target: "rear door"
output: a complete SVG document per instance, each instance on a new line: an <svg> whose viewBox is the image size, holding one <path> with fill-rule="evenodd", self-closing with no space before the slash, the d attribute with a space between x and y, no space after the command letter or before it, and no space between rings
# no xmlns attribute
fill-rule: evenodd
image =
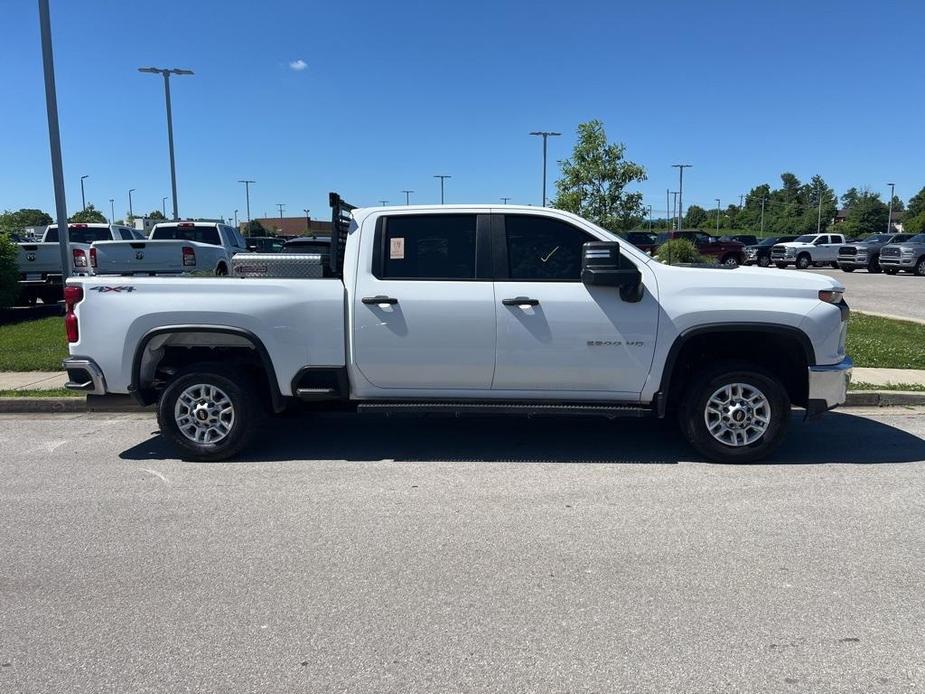
<svg viewBox="0 0 925 694"><path fill-rule="evenodd" d="M642 389L649 372L654 352L659 307L651 290L645 292L642 300L636 303L623 302L617 287L588 287L580 281L582 244L603 240L568 222L540 215L508 214L493 216L493 226L498 344L493 390L518 391L600 391L602 398L634 398ZM653 286L651 272L640 262L644 285Z"/></svg>
<svg viewBox="0 0 925 694"><path fill-rule="evenodd" d="M489 258L489 216L454 212L378 216L372 235L364 229L360 257L370 266L358 268L353 302L353 363L371 385L382 390L489 390L494 368L496 338L494 296Z"/></svg>

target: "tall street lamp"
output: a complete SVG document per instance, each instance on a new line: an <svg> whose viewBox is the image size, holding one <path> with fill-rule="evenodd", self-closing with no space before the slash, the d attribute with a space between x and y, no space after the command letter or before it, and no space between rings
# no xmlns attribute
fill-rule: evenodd
<svg viewBox="0 0 925 694"><path fill-rule="evenodd" d="M444 183L445 179L450 178L452 175L434 175L434 177L440 179L441 203L444 204Z"/></svg>
<svg viewBox="0 0 925 694"><path fill-rule="evenodd" d="M821 224L822 204L823 188L820 186L817 192L818 201L817 202L818 207L817 212L817 234L821 233Z"/></svg>
<svg viewBox="0 0 925 694"><path fill-rule="evenodd" d="M672 168L679 168L679 180L678 203L678 229L680 231L683 217L683 171L685 168L689 168L693 165L687 164L672 164Z"/></svg>
<svg viewBox="0 0 925 694"><path fill-rule="evenodd" d="M82 210L86 210L85 194L84 185L84 180L90 176L88 175L82 175L80 178L81 191L82 203Z"/></svg>
<svg viewBox="0 0 925 694"><path fill-rule="evenodd" d="M130 189L128 190L129 212L129 217L134 217L133 213L132 196L132 192L136 190L137 189Z"/></svg>
<svg viewBox="0 0 925 694"><path fill-rule="evenodd" d="M893 200L895 192L895 183L888 183L891 189L890 197L887 230L888 234L892 232L892 218Z"/></svg>
<svg viewBox="0 0 925 694"><path fill-rule="evenodd" d="M167 196L163 196L165 197L162 197L162 213L166 219L166 204Z"/></svg>
<svg viewBox="0 0 925 694"><path fill-rule="evenodd" d="M239 228L238 213L239 210L235 208L234 213L234 219L235 229Z"/></svg>
<svg viewBox="0 0 925 694"><path fill-rule="evenodd" d="M677 214L678 206L678 191L671 191L672 201L672 214L673 224L675 224L676 229L680 230L681 225L680 222L680 218Z"/></svg>
<svg viewBox="0 0 925 694"><path fill-rule="evenodd" d="M719 235L720 221L720 198L715 199L717 205L717 209L716 226L717 236Z"/></svg>
<svg viewBox="0 0 925 694"><path fill-rule="evenodd" d="M402 190L401 192L405 194L406 200L406 205L410 205L410 195L416 191L410 190Z"/></svg>
<svg viewBox="0 0 925 694"><path fill-rule="evenodd" d="M114 199L109 199L110 204L111 208L111 212L110 223L114 223Z"/></svg>
<svg viewBox="0 0 925 694"><path fill-rule="evenodd" d="M164 82L166 110L171 177L171 183L173 202L173 219L178 220L178 211L176 177L172 119L172 115L170 91L170 83L169 79L171 74L178 75L194 75L193 71L186 69L166 69L152 67L138 68L142 73L162 74Z"/></svg>
<svg viewBox="0 0 925 694"><path fill-rule="evenodd" d="M247 221L250 222L251 220L250 208L249 197L249 185L256 182L253 180L238 180L238 182L245 184L246 196L246 209Z"/></svg>
<svg viewBox="0 0 925 694"><path fill-rule="evenodd" d="M762 237L764 233L765 209L765 205L767 201L766 197L761 198L761 209L760 226L760 230Z"/></svg>
<svg viewBox="0 0 925 694"><path fill-rule="evenodd" d="M560 136L561 133L553 131L533 131L529 133L532 136L541 136L543 143L543 154L542 177L542 206L546 207L547 198L546 193L547 165L547 145L548 137L553 136Z"/></svg>
<svg viewBox="0 0 925 694"><path fill-rule="evenodd" d="M653 207L650 203L648 206L648 228L651 233L652 226L652 223Z"/></svg>
<svg viewBox="0 0 925 694"><path fill-rule="evenodd" d="M512 198L508 197L501 197L500 199L502 200L503 204L508 204L508 201Z"/></svg>
<svg viewBox="0 0 925 694"><path fill-rule="evenodd" d="M378 201L380 206L386 206L389 204L389 200L380 200Z"/></svg>
<svg viewBox="0 0 925 694"><path fill-rule="evenodd" d="M311 227L310 228L311 223L310 216L310 209L303 208L306 218L306 231L307 235L311 233L310 231Z"/></svg>

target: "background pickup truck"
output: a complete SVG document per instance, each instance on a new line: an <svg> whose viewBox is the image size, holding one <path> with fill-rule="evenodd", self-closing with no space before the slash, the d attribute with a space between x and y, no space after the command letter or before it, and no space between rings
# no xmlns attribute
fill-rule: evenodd
<svg viewBox="0 0 925 694"><path fill-rule="evenodd" d="M839 248L837 258L838 265L844 272L851 272L857 269L866 269L870 273L881 273L879 262L881 248L889 244L896 244L909 240L914 235L910 234L871 234L862 241L848 244Z"/></svg>
<svg viewBox="0 0 925 694"><path fill-rule="evenodd" d="M737 241L722 241L701 231L688 231L683 230L658 233L657 244L660 245L668 240L681 238L689 240L694 244L701 255L715 259L722 265L733 267L744 264L745 260L744 249L746 245ZM655 252L659 252L656 247Z"/></svg>
<svg viewBox="0 0 925 694"><path fill-rule="evenodd" d="M153 275L207 272L219 275L227 275L231 266L231 258L237 253L247 251L245 240L238 231L231 227L220 223L183 221L159 223L153 227L149 239L128 242L114 241L94 244L93 274L118 274L123 275L144 274Z"/></svg>
<svg viewBox="0 0 925 694"><path fill-rule="evenodd" d="M53 303L62 299L62 267L57 224L47 227L40 242L19 242L17 260L20 288L19 304L32 304L39 298L45 303ZM69 225L69 243L72 264L70 274L89 274L90 244L101 241L144 238L139 232L126 226L101 223L74 223Z"/></svg>
<svg viewBox="0 0 925 694"><path fill-rule="evenodd" d="M904 270L919 276L925 276L925 233L921 233L901 242L893 242L881 248L880 257L880 267L886 273L892 275Z"/></svg>
<svg viewBox="0 0 925 694"><path fill-rule="evenodd" d="M771 259L779 269L785 269L792 264L799 269L806 269L812 265L821 266L827 264L838 268L837 258L840 247L845 244L844 236L840 234L806 234L797 237L794 241L774 245L771 250Z"/></svg>
<svg viewBox="0 0 925 694"><path fill-rule="evenodd" d="M612 234L568 212L517 206L419 206L355 209L331 193L333 229L327 258L324 278L76 278L68 281L65 322L71 355L65 362L71 388L97 394L130 393L141 403L156 403L161 432L190 460L219 460L235 455L250 441L265 412L281 412L291 400L300 400L316 408L355 408L361 413L595 414L607 417L676 416L687 439L709 460L741 462L764 458L781 441L795 403L813 416L844 402L851 364L844 351L848 311L840 284L828 277L788 273L772 277L758 268L698 268L665 266ZM264 255L262 262L289 262L286 254Z"/></svg>

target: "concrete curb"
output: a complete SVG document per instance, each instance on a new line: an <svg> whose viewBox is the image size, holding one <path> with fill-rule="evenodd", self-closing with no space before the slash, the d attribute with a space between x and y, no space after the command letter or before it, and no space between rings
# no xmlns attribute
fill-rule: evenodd
<svg viewBox="0 0 925 694"><path fill-rule="evenodd" d="M113 413L144 412L153 412L153 406L141 407L130 396L99 396L89 395L85 399L77 397L65 398L0 397L0 413L65 413L108 412ZM850 391L846 401L839 409L855 407L925 406L925 392L905 391L874 390L870 391Z"/></svg>

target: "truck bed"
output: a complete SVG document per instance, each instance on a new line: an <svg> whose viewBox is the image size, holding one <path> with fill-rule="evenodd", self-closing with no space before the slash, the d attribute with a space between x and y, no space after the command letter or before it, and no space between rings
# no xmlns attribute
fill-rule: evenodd
<svg viewBox="0 0 925 694"><path fill-rule="evenodd" d="M95 243L96 255L96 274L126 274L143 273L174 274L212 268L183 265L183 247L195 248L197 263L205 259L203 249L212 249L206 245L182 240L139 240L135 241L104 241Z"/></svg>

